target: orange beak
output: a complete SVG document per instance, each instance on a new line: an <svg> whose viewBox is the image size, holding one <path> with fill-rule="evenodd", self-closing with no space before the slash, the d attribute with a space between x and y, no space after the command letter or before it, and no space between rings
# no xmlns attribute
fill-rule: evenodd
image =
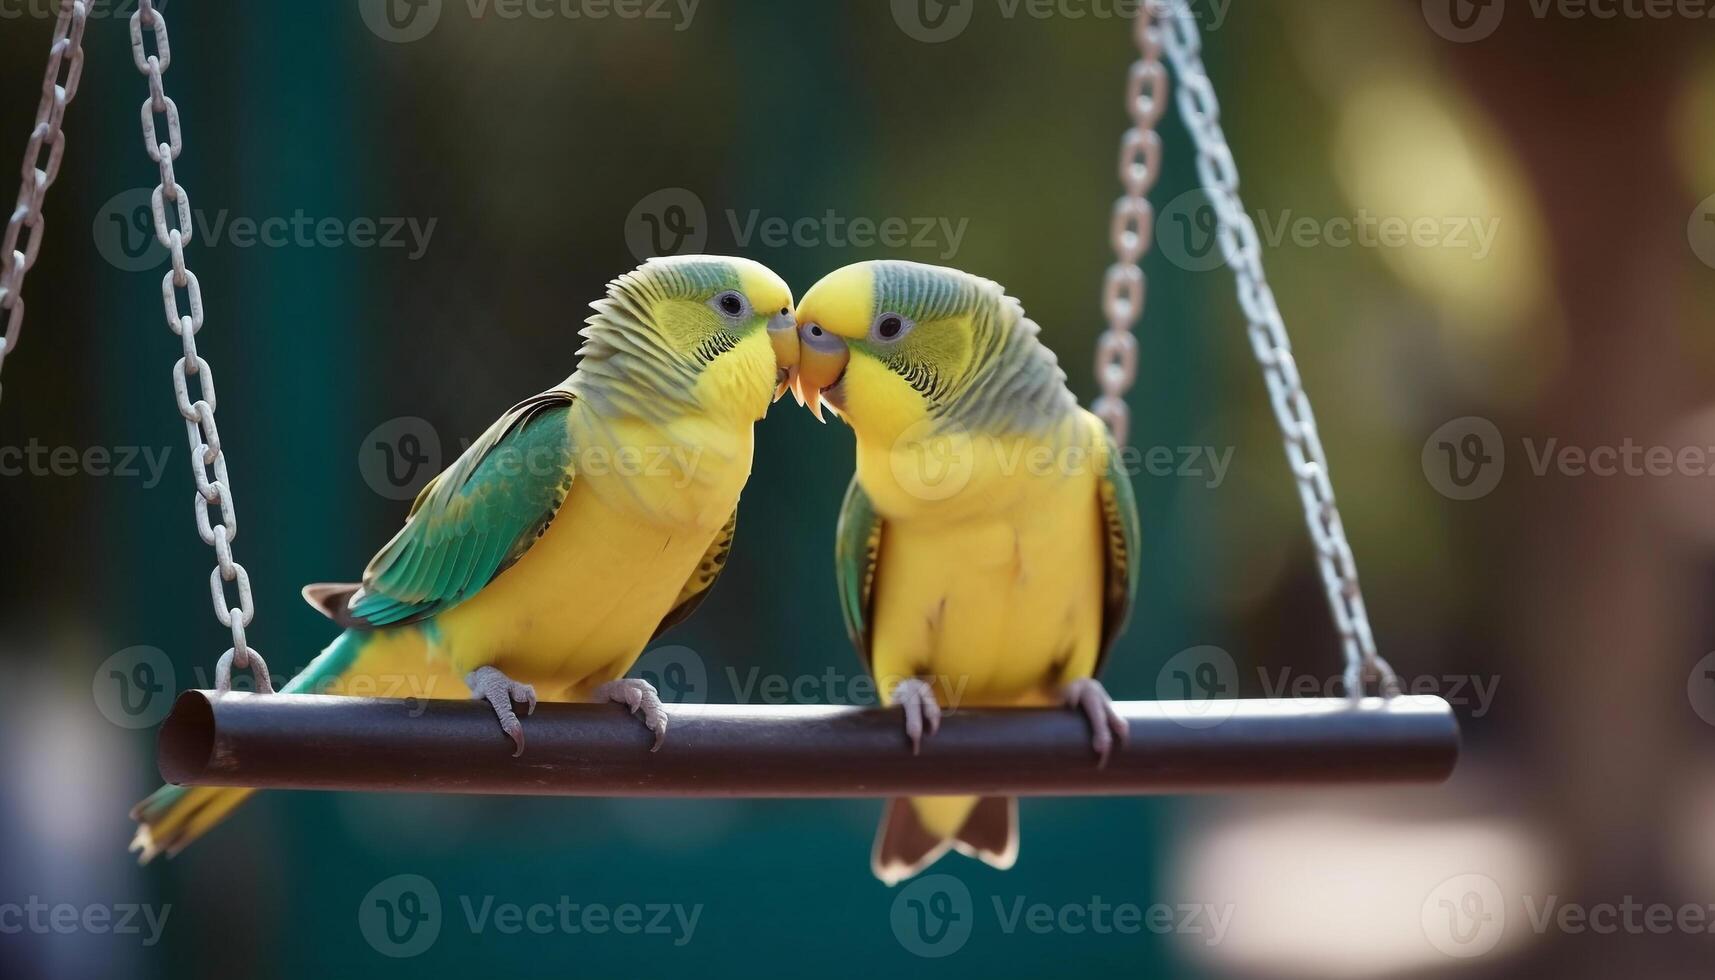
<svg viewBox="0 0 1715 980"><path fill-rule="evenodd" d="M798 330L800 358L793 386L797 399L820 421L826 422L822 412L822 394L842 379L850 358L850 351L845 341L814 322L801 324Z"/></svg>
<svg viewBox="0 0 1715 980"><path fill-rule="evenodd" d="M795 319L787 309L771 318L767 326L767 334L776 359L777 367L777 385L772 401L777 402L792 385L798 369L800 354L800 347Z"/></svg>

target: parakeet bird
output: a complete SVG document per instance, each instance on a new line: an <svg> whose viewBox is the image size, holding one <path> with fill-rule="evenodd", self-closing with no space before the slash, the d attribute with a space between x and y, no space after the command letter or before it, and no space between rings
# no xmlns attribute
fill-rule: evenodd
<svg viewBox="0 0 1715 980"><path fill-rule="evenodd" d="M1068 705L1087 716L1099 765L1128 730L1095 675L1129 615L1138 571L1138 520L1131 484L1105 425L1078 405L1054 356L1038 339L1039 327L998 284L958 270L884 260L852 265L830 274L806 292L799 306L800 362L793 389L818 418L825 403L850 424L856 436L856 469L840 515L836 548L838 588L849 634L888 704L901 705L912 752L937 730L943 707ZM1002 869L1012 866L1018 851L1016 799L941 797L889 801L875 844L871 868L890 885L917 873L952 848Z"/></svg>
<svg viewBox="0 0 1715 980"><path fill-rule="evenodd" d="M751 260L700 256L656 259L612 282L586 322L577 369L562 383L513 407L420 493L402 530L371 560L359 584L308 586L304 597L346 630L283 689L291 693L376 691L384 678L413 677L434 697L472 696L492 704L500 728L522 753L526 737L513 703L533 709L538 699L616 701L641 714L659 748L669 722L656 691L646 681L623 678L650 639L686 618L703 600L725 565L735 534L738 498L752 467L753 425L782 392L798 353L791 291L777 275ZM229 813L252 790L164 786L132 811L140 826L132 845L143 857L176 853Z"/></svg>

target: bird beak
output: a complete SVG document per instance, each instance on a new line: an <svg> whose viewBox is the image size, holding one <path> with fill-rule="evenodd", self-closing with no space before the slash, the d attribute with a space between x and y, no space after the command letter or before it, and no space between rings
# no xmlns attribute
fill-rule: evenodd
<svg viewBox="0 0 1715 980"><path fill-rule="evenodd" d="M784 311L770 319L767 325L767 334L776 359L777 369L777 385L772 401L777 402L791 386L799 366L800 350L796 321L790 311Z"/></svg>
<svg viewBox="0 0 1715 980"><path fill-rule="evenodd" d="M844 340L812 321L799 326L800 360L794 384L797 399L820 421L826 422L822 412L822 393L841 381L850 358L849 348Z"/></svg>

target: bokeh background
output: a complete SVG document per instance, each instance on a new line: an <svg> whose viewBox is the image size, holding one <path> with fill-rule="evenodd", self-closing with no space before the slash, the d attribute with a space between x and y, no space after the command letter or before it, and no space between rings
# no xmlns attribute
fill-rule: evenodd
<svg viewBox="0 0 1715 980"><path fill-rule="evenodd" d="M1025 801L1023 858L1005 875L950 856L920 906L962 912L969 933L923 932L866 867L878 802L613 801L268 794L178 859L139 869L126 853L129 805L155 785L152 732L175 688L203 685L227 634L212 620L169 370L179 348L159 316L160 255L144 248L138 193L156 180L137 133L145 82L131 66L123 17L97 2L20 350L6 361L0 456L0 974L7 977L432 976L536 972L1034 977L1069 970L1191 977L1706 976L1715 941L1715 615L1715 19L1715 4L1556 0L1195 0L1246 192L1317 410L1382 649L1411 685L1455 702L1466 754L1447 786L1167 799ZM169 0L174 60L167 79L187 134L177 171L204 223L191 253L209 309L200 347L213 364L258 614L250 637L280 670L301 666L330 636L298 586L353 575L402 519L410 491L507 406L569 373L585 305L644 248L704 248L765 261L800 288L845 262L888 255L952 264L996 278L1022 298L1087 398L1131 45L1131 7L1098 0L821 3L715 0L689 5L486 0L266 5ZM1225 269L1213 268L1188 140L1171 110L1134 410L1137 446L1201 449L1194 470L1138 474L1149 552L1139 612L1106 677L1118 697L1175 696L1168 664L1212 663L1247 697L1333 684L1340 662L1294 493ZM839 623L829 550L852 439L785 403L763 422L736 554L714 597L651 663L691 665L695 698L734 699L753 669L834 701L857 668ZM21 150L33 118L55 2L0 0L0 160ZM669 934L509 934L465 909L669 904L698 920ZM407 892L441 902L440 930L423 946L378 939L372 909ZM926 240L856 248L828 217L933 223ZM272 247L241 229L301 215L334 231ZM122 936L80 918L145 907L165 924ZM79 924L31 926L30 904L71 905ZM1013 909L1041 905L1050 927L1008 926ZM392 219L408 220L396 244L362 243ZM764 234L768 220L808 221L783 239Z"/></svg>

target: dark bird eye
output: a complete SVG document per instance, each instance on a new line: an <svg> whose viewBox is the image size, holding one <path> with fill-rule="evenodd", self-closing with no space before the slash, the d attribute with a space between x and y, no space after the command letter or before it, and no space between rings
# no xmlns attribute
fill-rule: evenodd
<svg viewBox="0 0 1715 980"><path fill-rule="evenodd" d="M736 317L741 314L743 309L743 301L737 294L729 292L721 296L718 301L721 311L730 316Z"/></svg>
<svg viewBox="0 0 1715 980"><path fill-rule="evenodd" d="M819 337L823 335L823 329L817 324L810 324L809 331L812 336Z"/></svg>
<svg viewBox="0 0 1715 980"><path fill-rule="evenodd" d="M882 313L875 322L872 331L874 337L881 340L890 341L897 339L910 329L912 324L901 315L892 313Z"/></svg>

